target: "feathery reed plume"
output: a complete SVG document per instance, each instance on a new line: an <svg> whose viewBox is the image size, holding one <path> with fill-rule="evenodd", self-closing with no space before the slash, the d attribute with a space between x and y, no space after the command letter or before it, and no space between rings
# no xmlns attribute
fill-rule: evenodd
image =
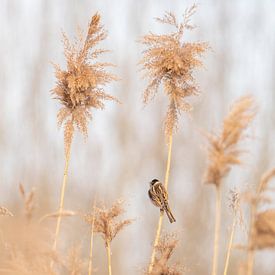
<svg viewBox="0 0 275 275"><path fill-rule="evenodd" d="M238 220L241 225L243 222L242 214L240 204L240 193L234 190L230 190L230 203L229 207L230 207L233 213L233 219L231 228L230 233L229 241L227 249L225 264L224 270L223 274L226 275L228 270L230 256L232 249L233 242L235 231L238 222Z"/></svg>
<svg viewBox="0 0 275 275"><path fill-rule="evenodd" d="M244 135L244 131L249 125L255 116L256 114L253 97L249 96L244 96L235 102L231 108L229 113L225 119L224 119L222 132L218 135L214 134L210 134L208 137L209 141L208 156L209 161L204 178L204 182L212 184L216 187L216 203L214 247L212 271L212 275L216 275L218 266L219 241L221 212L221 184L222 180L229 172L232 166L241 164L240 158L241 152L238 147L238 144L242 139Z"/></svg>
<svg viewBox="0 0 275 275"><path fill-rule="evenodd" d="M156 95L161 84L169 99L168 109L164 123L165 135L168 142L168 155L164 186L167 190L170 171L171 155L173 134L177 128L178 119L181 111L186 112L192 110L191 106L186 100L187 97L198 94L198 87L193 76L194 69L203 65L199 58L208 48L208 44L203 42L184 42L184 35L185 31L195 28L190 23L191 16L196 12L196 5L191 6L193 7L186 9L182 22L178 22L174 14L166 12L163 18L157 18L158 22L172 26L175 30L168 34L160 35L151 33L143 37L140 42L147 47L143 52L143 57L140 63L144 72L144 77L149 78L149 83L143 95L143 100L145 104ZM162 226L163 212L160 215L151 258L151 263L149 267L149 272L152 271L155 255L155 249L158 244Z"/></svg>
<svg viewBox="0 0 275 275"><path fill-rule="evenodd" d="M165 120L165 133L167 137L170 137L176 129L179 115L182 111L186 112L192 109L190 104L185 99L190 96L198 95L198 87L193 76L194 69L203 65L199 58L208 48L208 44L203 42L183 42L185 31L195 28L190 23L190 18L196 11L196 5L194 5L185 11L183 22L179 23L173 13L166 12L163 18L157 18L158 22L174 27L175 31L165 35L149 34L144 36L141 41L147 48L143 53L143 58L140 62L145 72L144 76L149 78L149 83L144 93L143 98L144 103L146 103L155 96L158 91L160 85L163 84L163 88L169 99L168 109Z"/></svg>
<svg viewBox="0 0 275 275"><path fill-rule="evenodd" d="M19 186L19 191L24 203L24 214L28 222L31 221L33 214L33 212L35 208L34 196L35 194L34 190L29 191L31 192L26 193L24 186L20 183Z"/></svg>
<svg viewBox="0 0 275 275"><path fill-rule="evenodd" d="M268 189L268 184L270 183L271 179L275 177L275 169L272 169L264 173L257 188L256 193L250 200L251 207L250 212L250 229L248 239L248 244L247 251L248 249L246 267L247 275L253 274L254 260L254 253L256 249L261 249L273 247L275 246L275 210L268 210L258 213L257 212L258 207L260 203L269 202L266 198L264 194Z"/></svg>
<svg viewBox="0 0 275 275"><path fill-rule="evenodd" d="M150 274L157 275L161 274L170 275L178 275L182 274L181 269L178 265L174 264L172 266L168 263L177 245L178 241L178 240L174 234L165 234L165 235L161 237L159 242L156 248L157 252L157 255L152 269L150 272L146 271L145 274Z"/></svg>
<svg viewBox="0 0 275 275"><path fill-rule="evenodd" d="M132 219L128 219L117 221L117 218L122 215L125 211L123 207L123 200L118 200L108 209L103 205L100 207L94 207L94 213L85 215L84 216L85 221L90 225L94 224L94 233L100 233L105 243L106 250L108 261L108 274L110 275L112 274L111 257L111 245L110 247L112 241L121 230L125 227L131 224L133 221Z"/></svg>
<svg viewBox="0 0 275 275"><path fill-rule="evenodd" d="M77 40L72 44L63 32L64 51L67 64L67 69L63 70L57 65L55 65L55 73L57 81L56 87L52 90L52 94L63 106L58 113L57 118L59 126L64 125L65 164L64 174L60 198L59 211L63 212L64 196L66 186L71 145L75 127L85 136L88 136L88 120L92 118L91 108L104 109L104 101L107 100L117 101L114 97L104 92L104 86L112 81L117 79L114 75L104 70L109 66L113 65L109 63L102 63L97 61L98 56L107 51L95 47L106 38L107 34L100 22L100 15L97 13L92 17L85 39L81 33ZM55 237L53 248L56 249L58 235L59 235L61 216L58 216Z"/></svg>
<svg viewBox="0 0 275 275"><path fill-rule="evenodd" d="M0 216L14 216L11 211L9 211L6 207L2 206L0 206Z"/></svg>

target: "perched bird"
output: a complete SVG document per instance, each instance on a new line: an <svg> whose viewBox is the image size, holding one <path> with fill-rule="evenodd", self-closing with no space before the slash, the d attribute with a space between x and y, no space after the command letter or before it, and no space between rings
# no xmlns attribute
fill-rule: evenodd
<svg viewBox="0 0 275 275"><path fill-rule="evenodd" d="M170 223L172 223L176 221L170 209L168 202L168 194L165 188L162 183L158 180L157 179L153 179L150 183L150 188L148 192L149 196L149 197L154 205L158 207L159 207L161 212L165 211L169 219Z"/></svg>

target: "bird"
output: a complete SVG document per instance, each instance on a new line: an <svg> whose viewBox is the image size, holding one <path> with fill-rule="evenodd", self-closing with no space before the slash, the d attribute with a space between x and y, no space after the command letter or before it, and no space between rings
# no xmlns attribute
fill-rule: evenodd
<svg viewBox="0 0 275 275"><path fill-rule="evenodd" d="M165 211L170 223L176 222L176 220L173 215L170 209L168 202L168 194L165 187L164 186L158 179L153 179L150 183L150 188L148 192L149 197L152 202L155 206L159 207L161 212L163 213Z"/></svg>

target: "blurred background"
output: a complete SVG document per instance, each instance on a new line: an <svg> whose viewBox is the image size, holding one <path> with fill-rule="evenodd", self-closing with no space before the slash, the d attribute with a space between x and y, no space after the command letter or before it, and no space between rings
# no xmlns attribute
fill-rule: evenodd
<svg viewBox="0 0 275 275"><path fill-rule="evenodd" d="M167 152L163 129L163 122L167 106L167 99L160 90L153 102L144 107L142 103L142 95L147 83L141 77L139 62L143 48L138 42L139 38L149 32L164 33L168 28L156 22L153 18L162 16L165 11L171 11L180 19L186 8L192 5L193 1L151 1L141 0L137 1L39 0L0 0L0 87L1 91L0 110L0 204L7 207L17 215L21 213L22 203L18 190L19 183L23 184L27 190L36 189L36 217L57 210L64 165L63 131L57 127L56 115L60 106L58 102L52 99L51 90L55 85L54 69L51 62L66 66L60 34L63 30L71 39L75 36L78 26L85 31L92 15L97 12L101 13L103 23L109 34L102 46L113 51L104 55L104 59L118 65L112 70L122 79L107 87L105 91L119 98L122 104L107 103L104 111L95 110L89 128L89 137L85 140L79 133L74 137L65 202L65 209L89 212L95 197L109 206L119 197L125 200L126 216L135 219L134 223L123 231L112 243L114 274L140 274L148 264L158 219L158 210L152 206L147 196L149 181L155 178L164 180ZM182 114L173 144L172 165L169 189L170 203L177 221L171 225L165 218L164 231L177 233L180 239L173 261L184 263L188 274L210 274L214 223L214 187L202 184L202 179L207 160L205 131L218 131L232 102L240 96L249 93L255 95L259 109L257 118L247 134L249 138L242 145L245 151L242 166L235 168L224 183L222 230L222 242L220 265L222 271L232 217L229 207L229 190L235 188L240 191L253 190L263 172L275 166L274 152L275 88L274 72L275 60L275 2L271 0L259 1L255 0L231 1L205 0L198 3L198 12L191 18L197 29L186 33L186 41L208 41L211 47L204 59L205 67L195 73L202 94L191 101L195 109L189 114ZM89 257L89 227L79 219L72 217L63 220L61 229L66 238L61 241L63 250L76 243L81 243L83 257ZM275 274L275 251L256 252L256 274ZM94 259L98 274L107 274L104 242L96 236ZM230 274L236 274L238 266L245 256L243 251L234 250L230 266ZM241 227L235 241L239 244L245 244L246 232ZM48 223L54 227L55 220Z"/></svg>

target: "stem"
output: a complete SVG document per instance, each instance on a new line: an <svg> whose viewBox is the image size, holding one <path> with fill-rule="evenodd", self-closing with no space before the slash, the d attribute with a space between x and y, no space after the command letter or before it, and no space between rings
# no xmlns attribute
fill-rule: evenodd
<svg viewBox="0 0 275 275"><path fill-rule="evenodd" d="M91 230L90 247L89 263L88 270L88 275L92 275L92 264L93 248L93 243L94 229L95 215L95 211L96 199L94 200L93 209L93 214Z"/></svg>
<svg viewBox="0 0 275 275"><path fill-rule="evenodd" d="M60 214L63 210L64 204L64 199L65 191L67 183L68 171L70 156L70 151L71 145L70 143L65 159L65 166L64 170L62 186L61 191L60 197L59 212ZM53 250L56 251L57 246L57 242L60 230L61 219L61 215L59 215L57 219L56 229L54 242L53 246Z"/></svg>
<svg viewBox="0 0 275 275"><path fill-rule="evenodd" d="M148 273L151 274L154 264L155 260L156 248L159 242L162 225L163 219L163 213L161 210L159 218L158 225L155 238L153 249L151 256L151 259L149 267ZM167 164L166 166L165 183L164 183L166 190L168 186L169 177L170 173L171 162L172 148L172 140L173 142L172 133L169 137L168 151Z"/></svg>
<svg viewBox="0 0 275 275"><path fill-rule="evenodd" d="M214 246L213 260L212 271L211 275L217 275L218 262L219 246L220 230L221 212L221 191L219 186L216 186L216 204L215 223L215 227Z"/></svg>
<svg viewBox="0 0 275 275"><path fill-rule="evenodd" d="M248 240L248 245L247 264L247 275L251 275L253 274L254 260L254 254L253 243L255 232L255 224L254 226L255 221L255 217L256 213L257 205L255 202L252 202L251 208L250 219L250 228Z"/></svg>
<svg viewBox="0 0 275 275"><path fill-rule="evenodd" d="M106 246L108 261L108 274L111 275L112 275L111 260L111 255L110 242L108 241L106 242Z"/></svg>
<svg viewBox="0 0 275 275"><path fill-rule="evenodd" d="M227 275L228 268L230 256L232 248L233 241L237 220L236 216L234 216L233 223L231 229L230 237L228 246L227 251L226 260L225 262L224 273L222 274Z"/></svg>

